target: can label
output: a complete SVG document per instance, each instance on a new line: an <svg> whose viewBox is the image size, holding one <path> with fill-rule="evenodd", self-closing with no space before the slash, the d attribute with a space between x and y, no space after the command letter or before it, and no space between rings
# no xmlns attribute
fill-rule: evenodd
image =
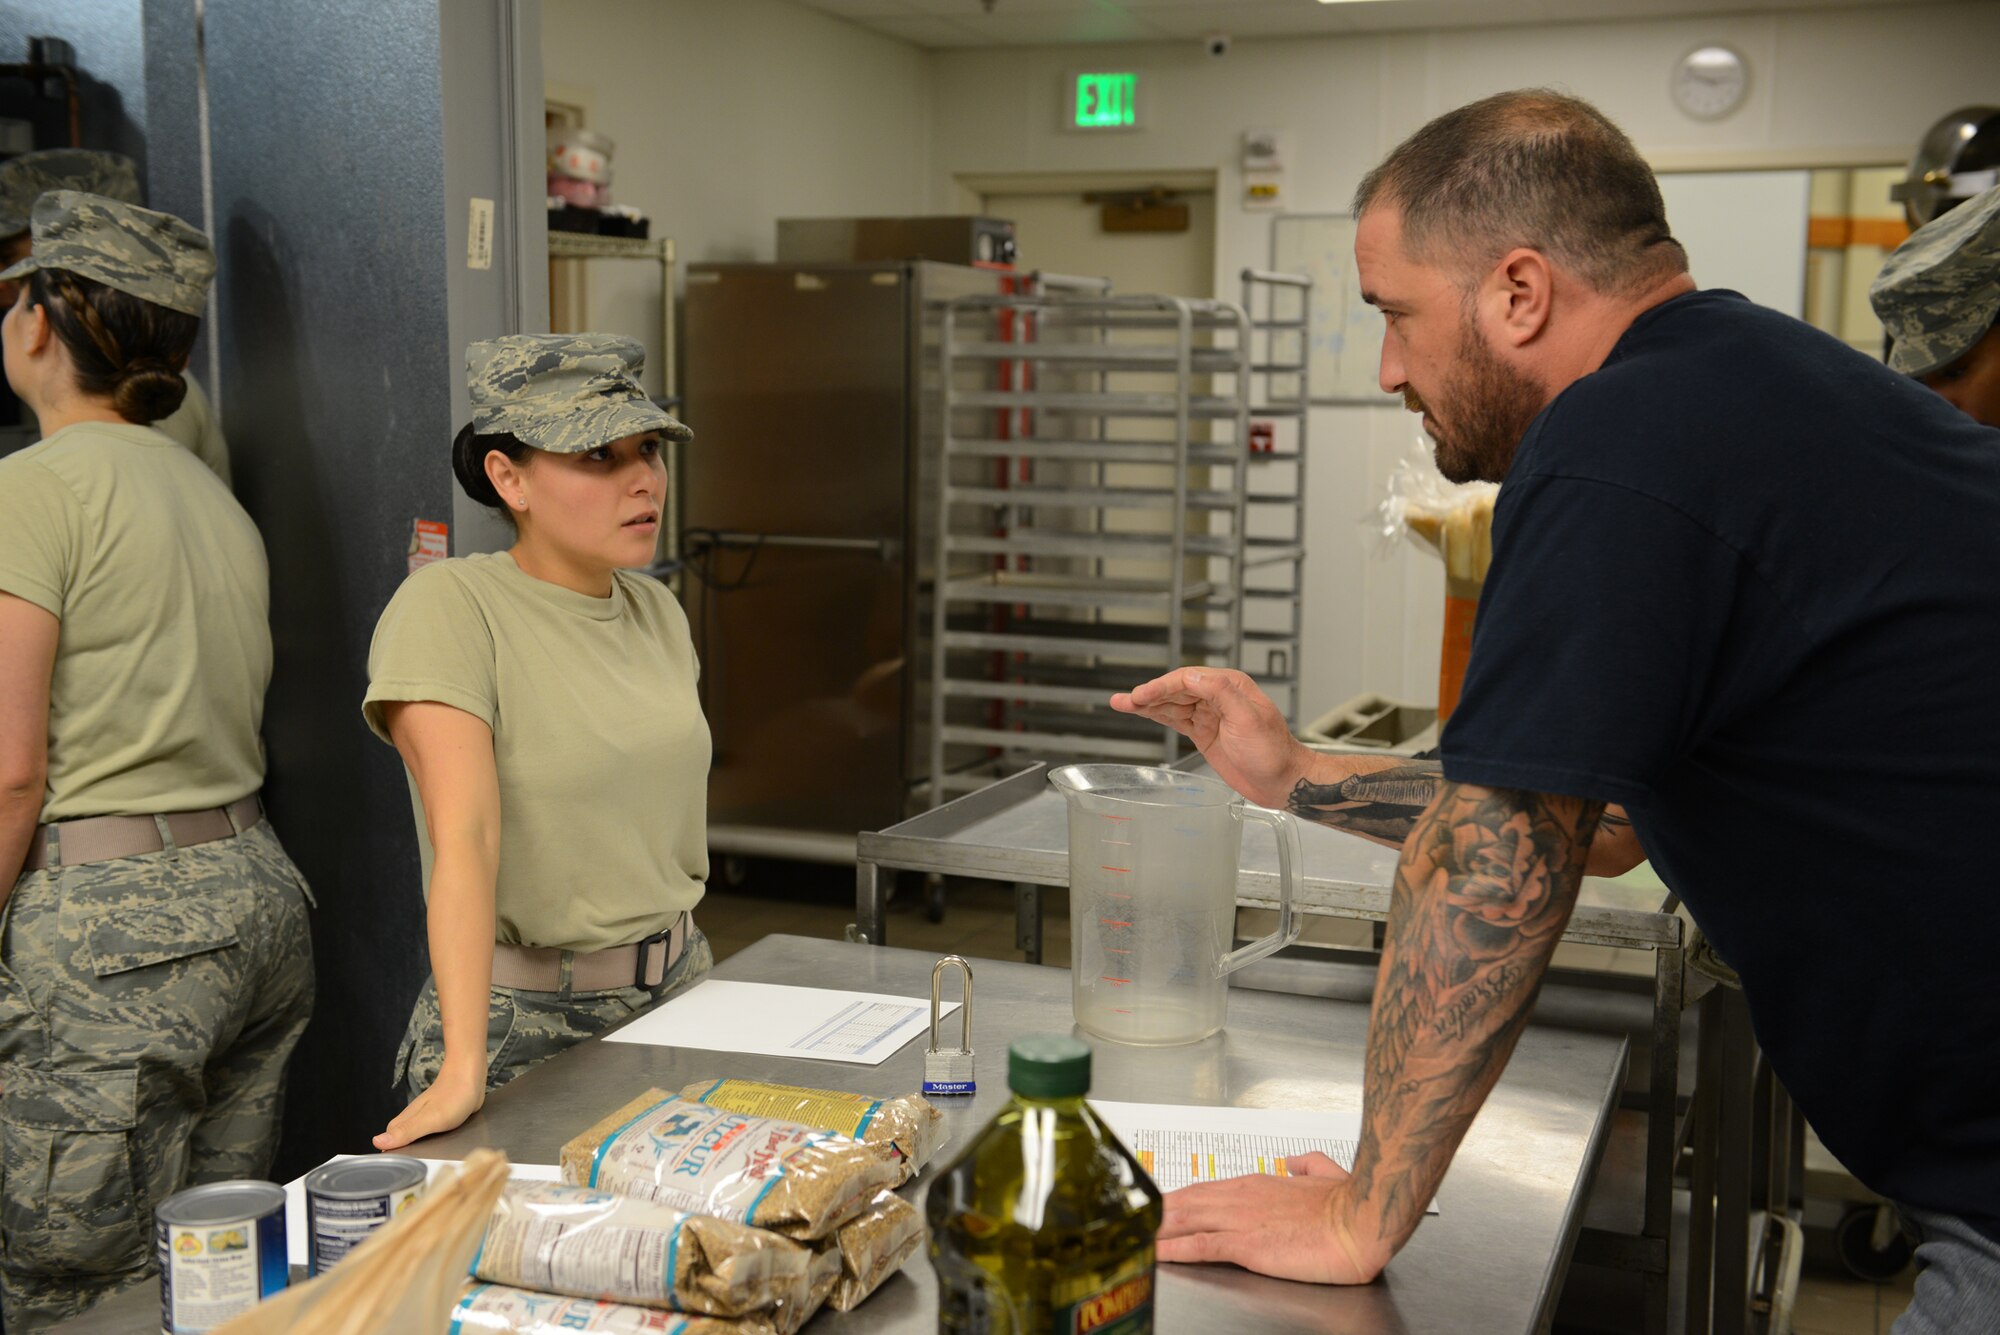
<svg viewBox="0 0 2000 1335"><path fill-rule="evenodd" d="M366 1240L373 1232L397 1216L419 1196L422 1187L415 1186L357 1198L334 1198L307 1191L310 1272L316 1276L331 1267Z"/></svg>
<svg viewBox="0 0 2000 1335"><path fill-rule="evenodd" d="M188 1225L155 1221L156 1247L161 1274L163 1330L169 1335L203 1335L254 1307L259 1301L286 1288L289 1276L283 1204L263 1215L239 1221Z"/></svg>

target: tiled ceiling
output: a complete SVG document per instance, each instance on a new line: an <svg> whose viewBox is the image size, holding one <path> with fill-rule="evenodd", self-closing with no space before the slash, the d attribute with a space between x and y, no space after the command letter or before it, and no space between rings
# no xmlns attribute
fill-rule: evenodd
<svg viewBox="0 0 2000 1335"><path fill-rule="evenodd" d="M1243 38L1319 35L1449 27L1653 18L1712 14L1911 5L1925 0L1342 0L1338 4L1306 0L797 0L806 6L924 48L965 48L1198 39L1216 31Z"/></svg>

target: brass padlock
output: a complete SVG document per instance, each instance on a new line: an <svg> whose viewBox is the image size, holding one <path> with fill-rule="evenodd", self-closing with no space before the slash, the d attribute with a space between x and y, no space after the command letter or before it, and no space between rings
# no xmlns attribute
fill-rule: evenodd
<svg viewBox="0 0 2000 1335"><path fill-rule="evenodd" d="M970 1023L972 1003L972 974L968 961L953 954L942 959L934 966L931 993L930 1043L926 1052L922 1093L926 1095L971 1095L975 1093L974 1056L970 1041ZM955 964L963 971L963 981L960 1046L955 1049L941 1049L939 1037L941 976L946 967Z"/></svg>

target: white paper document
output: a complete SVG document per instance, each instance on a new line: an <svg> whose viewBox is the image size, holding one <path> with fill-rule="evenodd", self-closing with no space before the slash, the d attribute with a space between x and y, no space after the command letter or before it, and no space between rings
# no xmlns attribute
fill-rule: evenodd
<svg viewBox="0 0 2000 1335"><path fill-rule="evenodd" d="M289 1263L295 1267L307 1265L310 1246L308 1231L309 1225L304 1189L305 1175L285 1184L287 1203L287 1228ZM510 1178L539 1181L560 1181L559 1167L555 1165L509 1163ZM443 1168L460 1166L457 1160L421 1159L428 1169L428 1180L433 1180ZM328 1163L368 1156L336 1155Z"/></svg>
<svg viewBox="0 0 2000 1335"><path fill-rule="evenodd" d="M929 999L825 989L710 979L606 1036L607 1041L879 1065L916 1036L929 1033ZM940 1015L950 1015L961 1003L946 1002Z"/></svg>
<svg viewBox="0 0 2000 1335"><path fill-rule="evenodd" d="M1320 1151L1351 1171L1358 1144L1361 1117L1358 1111L1331 1112L1122 1103L1092 1099L1088 1101L1138 1159L1163 1193L1197 1183L1256 1173L1288 1176L1287 1157ZM1426 1213L1438 1213L1435 1200Z"/></svg>

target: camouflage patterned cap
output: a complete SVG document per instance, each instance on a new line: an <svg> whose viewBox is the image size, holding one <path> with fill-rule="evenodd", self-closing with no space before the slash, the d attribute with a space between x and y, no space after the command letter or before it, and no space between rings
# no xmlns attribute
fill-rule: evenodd
<svg viewBox="0 0 2000 1335"><path fill-rule="evenodd" d="M468 385L473 408L473 428L480 434L509 433L533 447L556 453L582 453L627 436L656 431L677 442L692 441L692 431L651 401L638 384L645 357L641 345L629 338L599 333L514 335L472 343L467 352Z"/></svg>
<svg viewBox="0 0 2000 1335"><path fill-rule="evenodd" d="M41 195L33 208L32 255L0 273L0 281L18 279L43 268L62 269L166 308L201 316L217 262L205 234L176 217L99 196L61 189Z"/></svg>
<svg viewBox="0 0 2000 1335"><path fill-rule="evenodd" d="M26 153L0 164L0 238L11 237L30 230L33 205L42 194L55 190L76 190L131 204L143 203L135 162L124 155L90 150L59 148Z"/></svg>
<svg viewBox="0 0 2000 1335"><path fill-rule="evenodd" d="M2000 310L2000 185L1961 204L1914 232L1889 256L1870 288L1870 301L1893 343L1888 360L1892 369L1913 376L1929 375L1964 355L1993 327Z"/></svg>

